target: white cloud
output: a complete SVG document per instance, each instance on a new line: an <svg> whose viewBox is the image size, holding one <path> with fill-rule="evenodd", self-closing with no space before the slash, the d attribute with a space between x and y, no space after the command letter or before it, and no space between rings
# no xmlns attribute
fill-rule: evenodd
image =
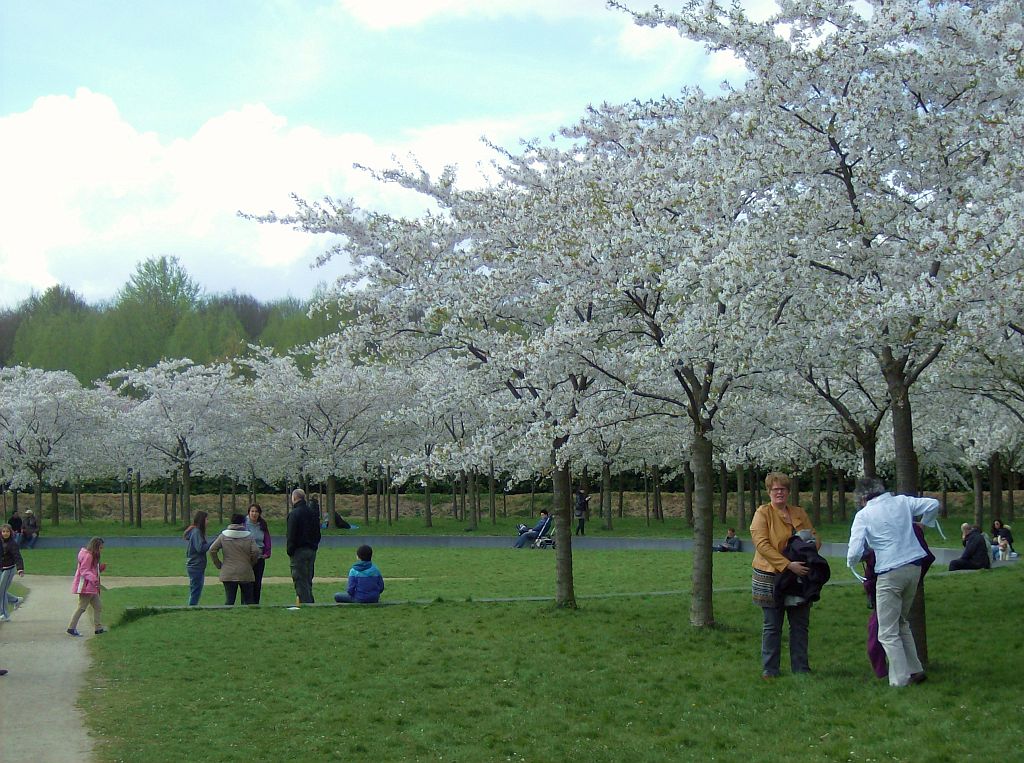
<svg viewBox="0 0 1024 763"><path fill-rule="evenodd" d="M5 169L0 198L5 220L0 229L0 305L11 305L60 281L92 301L111 297L141 260L163 254L178 255L186 269L210 291L238 290L266 299L305 292L310 284L335 277L339 270L309 273L308 265L327 242L280 225L262 225L237 218L236 211L289 213L292 209L289 192L314 201L325 196L354 198L364 207L414 215L426 207L425 200L392 184L382 185L364 171L353 169L353 162L384 170L412 154L427 170L436 172L447 163L458 163L468 184L482 182L477 165L491 159L491 151L479 141L484 134L500 143L530 132L528 119L513 123L478 121L410 131L398 142L383 144L361 134L328 135L305 126L294 126L259 103L213 117L191 137L166 144L126 122L110 98L81 88L73 97L42 97L26 112L0 119L0 161Z"/></svg>

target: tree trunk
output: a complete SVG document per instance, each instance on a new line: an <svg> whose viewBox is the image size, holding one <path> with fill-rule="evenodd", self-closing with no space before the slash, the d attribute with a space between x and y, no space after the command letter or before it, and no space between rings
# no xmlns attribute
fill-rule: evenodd
<svg viewBox="0 0 1024 763"><path fill-rule="evenodd" d="M237 499L238 495L238 486L239 484L237 478L232 477L231 483L230 502L231 510L232 514L238 513ZM254 499L250 504L255 503Z"/></svg>
<svg viewBox="0 0 1024 763"><path fill-rule="evenodd" d="M718 472L719 478L719 496L718 519L721 524L727 523L728 504L729 488L728 471L724 463L720 463Z"/></svg>
<svg viewBox="0 0 1024 763"><path fill-rule="evenodd" d="M59 494L58 490L59 486L51 482L50 487L51 509L52 516L59 516Z"/></svg>
<svg viewBox="0 0 1024 763"><path fill-rule="evenodd" d="M624 511L624 475L621 471L618 475L618 518L622 519Z"/></svg>
<svg viewBox="0 0 1024 763"><path fill-rule="evenodd" d="M882 364L882 371L886 381L891 402L890 411L892 422L893 439L896 473L896 493L914 496L919 494L919 466L914 444L913 431L913 419L909 394L909 385L906 378L906 358L896 361L888 351Z"/></svg>
<svg viewBox="0 0 1024 763"><path fill-rule="evenodd" d="M1002 469L1001 458L998 453L993 453L990 458L990 493L991 515L993 520L998 519L1002 520Z"/></svg>
<svg viewBox="0 0 1024 763"><path fill-rule="evenodd" d="M1015 518L1015 490L1017 483L1017 472L1011 468L1008 472L1008 486L1006 498L1006 503L1007 521L1012 522Z"/></svg>
<svg viewBox="0 0 1024 763"><path fill-rule="evenodd" d="M846 497L845 474L842 472L838 472L836 476L837 482L837 497L839 509L839 513L842 521L845 522L847 518L847 502Z"/></svg>
<svg viewBox="0 0 1024 763"><path fill-rule="evenodd" d="M127 505L128 511L127 518L127 524L130 526L134 526L135 513L135 499L133 481L133 470L129 469L126 483L128 500Z"/></svg>
<svg viewBox="0 0 1024 763"><path fill-rule="evenodd" d="M612 480L610 467L610 463L604 462L602 465L601 509L604 520L603 529L608 530L612 530Z"/></svg>
<svg viewBox="0 0 1024 763"><path fill-rule="evenodd" d="M684 480L684 508L685 518L688 526L694 528L694 475L690 464L686 463L684 466L683 476Z"/></svg>
<svg viewBox="0 0 1024 763"><path fill-rule="evenodd" d="M928 653L926 618L926 603L924 583L923 577L919 582L916 595L908 617L909 624L913 635L919 659L923 667L927 669L929 660Z"/></svg>
<svg viewBox="0 0 1024 763"><path fill-rule="evenodd" d="M821 474L821 464L815 463L812 468L812 522L817 527L821 522L821 509L822 505L821 498L822 487Z"/></svg>
<svg viewBox="0 0 1024 763"><path fill-rule="evenodd" d="M425 527L432 527L432 505L431 482L429 475L424 477L424 509Z"/></svg>
<svg viewBox="0 0 1024 763"><path fill-rule="evenodd" d="M644 482L645 506L645 520L646 526L650 526L650 499L649 480L647 468L645 463L643 482Z"/></svg>
<svg viewBox="0 0 1024 763"><path fill-rule="evenodd" d="M391 467L389 464L386 469L386 474L384 482L385 507L388 527L392 524L392 496L394 488L392 481L392 474Z"/></svg>
<svg viewBox="0 0 1024 763"><path fill-rule="evenodd" d="M383 478L380 464L377 465L377 473L375 481L375 522L379 525L381 518L381 500L383 489Z"/></svg>
<svg viewBox="0 0 1024 763"><path fill-rule="evenodd" d="M489 461L488 486L490 520L492 525L497 525L496 491L496 481L493 456Z"/></svg>
<svg viewBox="0 0 1024 763"><path fill-rule="evenodd" d="M553 471L552 513L554 520L556 583L556 606L560 608L577 609L577 603L575 599L573 577L571 517L571 479L568 467L560 468L556 465Z"/></svg>
<svg viewBox="0 0 1024 763"><path fill-rule="evenodd" d="M44 516L43 511L43 501L42 497L43 487L42 475L39 472L36 476L34 501L35 507L34 511L38 517ZM51 521L54 526L60 525L59 509L54 505L51 509Z"/></svg>
<svg viewBox="0 0 1024 763"><path fill-rule="evenodd" d="M469 525L470 529L474 530L478 529L479 523L479 507L477 498L478 492L478 476L475 468L469 473L467 482Z"/></svg>
<svg viewBox="0 0 1024 763"><path fill-rule="evenodd" d="M182 464L182 478L181 482L182 494L182 501L181 505L183 521L187 522L192 515L191 508L191 466L190 462L186 461ZM223 509L221 506L220 513L220 520L223 525Z"/></svg>
<svg viewBox="0 0 1024 763"><path fill-rule="evenodd" d="M137 469L135 472L136 498L136 509L137 513L136 520L136 526L140 529L143 525L143 513L141 470Z"/></svg>
<svg viewBox="0 0 1024 763"><path fill-rule="evenodd" d="M327 515L329 525L333 523L336 509L337 477L332 474L327 477L326 497Z"/></svg>
<svg viewBox="0 0 1024 763"><path fill-rule="evenodd" d="M713 498L713 457L712 444L704 432L696 431L691 446L690 463L694 476L694 542L691 590L690 624L697 627L710 627L715 624L713 611L712 584Z"/></svg>
<svg viewBox="0 0 1024 763"><path fill-rule="evenodd" d="M165 478L164 485L163 508L163 521L166 526L169 522L169 495L171 482L169 478Z"/></svg>
<svg viewBox="0 0 1024 763"><path fill-rule="evenodd" d="M825 505L826 511L826 522L830 524L834 522L835 515L834 508L834 500L833 496L834 490L835 473L833 468L829 466L826 472L826 501Z"/></svg>
<svg viewBox="0 0 1024 763"><path fill-rule="evenodd" d="M737 467L736 472L737 519L736 522L737 528L741 528L745 525L746 507L745 476L745 469L742 465Z"/></svg>
<svg viewBox="0 0 1024 763"><path fill-rule="evenodd" d="M171 525L177 525L177 514L179 494L179 489L177 476L177 472L175 472L171 484L172 489L171 514Z"/></svg>
<svg viewBox="0 0 1024 763"><path fill-rule="evenodd" d="M364 526L369 526L369 479L368 462L364 461L364 467L362 483L363 493L363 516Z"/></svg>
<svg viewBox="0 0 1024 763"><path fill-rule="evenodd" d="M940 517L944 519L948 518L948 486L943 482L940 503Z"/></svg>
<svg viewBox="0 0 1024 763"><path fill-rule="evenodd" d="M126 524L126 515L125 492L125 485L123 480L119 480L119 495L121 514L121 521L122 525Z"/></svg>
<svg viewBox="0 0 1024 763"><path fill-rule="evenodd" d="M531 517L535 516L535 500L536 482L531 480L530 489L530 494L529 513Z"/></svg>
<svg viewBox="0 0 1024 763"><path fill-rule="evenodd" d="M974 506L974 511L973 524L979 528L983 527L984 507L984 498L982 476L981 469L976 465L971 465L971 471L973 484Z"/></svg>
<svg viewBox="0 0 1024 763"><path fill-rule="evenodd" d="M664 513L662 487L660 466L655 466L653 470L654 517L659 521L664 522Z"/></svg>

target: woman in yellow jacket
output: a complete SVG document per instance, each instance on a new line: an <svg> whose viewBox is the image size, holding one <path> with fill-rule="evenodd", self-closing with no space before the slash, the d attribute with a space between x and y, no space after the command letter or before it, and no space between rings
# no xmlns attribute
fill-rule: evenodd
<svg viewBox="0 0 1024 763"><path fill-rule="evenodd" d="M790 478L782 472L771 472L764 479L771 503L759 506L753 516L750 531L755 550L753 561L752 592L754 603L763 608L762 650L762 678L773 679L779 675L781 650L781 633L784 616L788 616L789 624L791 669L793 673L811 673L808 658L808 638L810 603L792 607L775 606L774 585L777 575L788 569L800 577L809 573L806 564L788 561L783 552L790 538L803 530L811 531L820 548L820 541L810 519L802 508L789 504Z"/></svg>

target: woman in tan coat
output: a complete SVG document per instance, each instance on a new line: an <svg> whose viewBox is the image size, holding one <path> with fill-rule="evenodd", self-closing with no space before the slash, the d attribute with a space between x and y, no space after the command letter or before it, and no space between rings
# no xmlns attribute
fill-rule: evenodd
<svg viewBox="0 0 1024 763"><path fill-rule="evenodd" d="M769 679L779 677L783 618L788 616L789 624L791 669L793 673L811 673L808 658L808 639L810 603L791 607L777 606L774 593L774 585L777 575L788 569L798 576L805 576L809 571L806 564L791 561L784 556L783 551L791 537L802 531L809 531L821 547L815 529L805 511L798 506L789 504L790 478L781 472L771 472L764 479L771 503L759 506L754 514L750 530L755 549L753 561L752 592L754 603L762 607L763 613L762 646L762 678Z"/></svg>
<svg viewBox="0 0 1024 763"><path fill-rule="evenodd" d="M242 591L242 605L254 604L253 586L255 578L253 566L261 558L261 552L250 533L245 527L245 517L239 513L232 516L231 523L217 538L211 546L209 552L214 565L219 571L219 578L225 588L226 605L234 606L238 589ZM223 562L218 555L222 550L224 557Z"/></svg>

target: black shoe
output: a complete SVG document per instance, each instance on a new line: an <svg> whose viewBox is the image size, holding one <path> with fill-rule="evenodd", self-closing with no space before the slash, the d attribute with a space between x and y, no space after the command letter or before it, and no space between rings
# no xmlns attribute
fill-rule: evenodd
<svg viewBox="0 0 1024 763"><path fill-rule="evenodd" d="M911 674L907 685L916 685L924 682L927 680L927 676L925 672L921 670L921 672Z"/></svg>
<svg viewBox="0 0 1024 763"><path fill-rule="evenodd" d="M101 626L101 627L95 629L94 634L99 635L107 632L106 628Z"/></svg>
<svg viewBox="0 0 1024 763"><path fill-rule="evenodd" d="M68 628L66 631L68 634L74 637L80 637L83 635L76 629Z"/></svg>

